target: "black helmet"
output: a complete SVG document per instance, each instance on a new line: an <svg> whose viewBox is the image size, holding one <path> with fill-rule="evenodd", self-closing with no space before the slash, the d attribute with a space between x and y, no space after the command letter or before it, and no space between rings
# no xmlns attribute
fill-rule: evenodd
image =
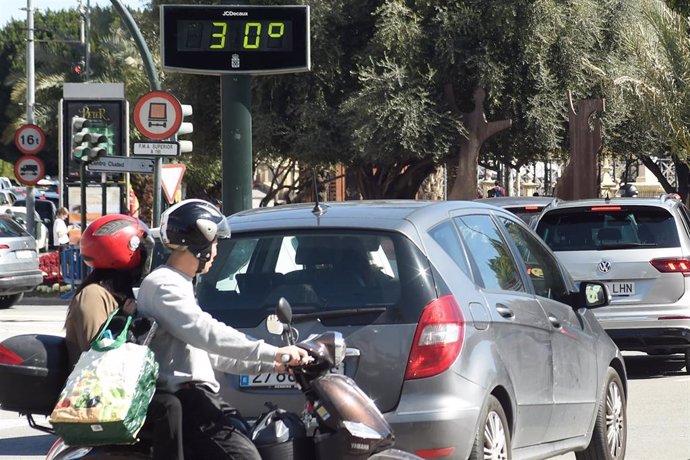
<svg viewBox="0 0 690 460"><path fill-rule="evenodd" d="M624 184L620 187L619 191L621 197L636 197L640 194L636 186L632 184Z"/></svg>
<svg viewBox="0 0 690 460"><path fill-rule="evenodd" d="M161 217L160 232L161 240L166 247L172 250L189 250L200 262L201 268L210 258L212 244L215 240L230 237L230 228L222 213L212 204L203 200L195 199L189 199L176 204L164 212Z"/></svg>

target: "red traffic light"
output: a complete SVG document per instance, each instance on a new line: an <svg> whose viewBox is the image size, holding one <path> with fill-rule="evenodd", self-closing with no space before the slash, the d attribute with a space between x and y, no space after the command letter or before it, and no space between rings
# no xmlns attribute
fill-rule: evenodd
<svg viewBox="0 0 690 460"><path fill-rule="evenodd" d="M78 76L82 76L83 72L84 72L84 68L83 64L79 63L73 63L71 67L71 71L73 75Z"/></svg>

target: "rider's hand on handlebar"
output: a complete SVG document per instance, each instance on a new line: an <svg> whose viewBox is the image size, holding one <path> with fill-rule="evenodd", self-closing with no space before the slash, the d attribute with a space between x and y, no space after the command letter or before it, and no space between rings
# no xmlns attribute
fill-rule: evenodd
<svg viewBox="0 0 690 460"><path fill-rule="evenodd" d="M307 363L309 361L309 357L307 351L295 346L286 346L278 349L275 356L274 368L277 372L284 373L288 371L289 366L296 366Z"/></svg>

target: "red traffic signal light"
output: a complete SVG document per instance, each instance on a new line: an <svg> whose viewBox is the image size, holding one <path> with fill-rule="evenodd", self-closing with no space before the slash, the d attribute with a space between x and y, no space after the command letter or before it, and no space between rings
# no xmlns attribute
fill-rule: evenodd
<svg viewBox="0 0 690 460"><path fill-rule="evenodd" d="M73 75L78 76L82 76L84 71L84 64L80 62L78 63L73 63L71 67L71 71Z"/></svg>

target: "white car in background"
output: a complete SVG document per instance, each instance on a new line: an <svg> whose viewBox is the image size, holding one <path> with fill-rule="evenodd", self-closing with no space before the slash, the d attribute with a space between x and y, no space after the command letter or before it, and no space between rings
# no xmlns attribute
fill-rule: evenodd
<svg viewBox="0 0 690 460"><path fill-rule="evenodd" d="M36 224L37 231L35 236L36 242L36 248L39 252L48 250L49 240L49 229L42 221L40 215L34 211L34 220ZM4 212L9 215L25 229L28 231L27 224L27 214L26 207L22 206L10 206Z"/></svg>
<svg viewBox="0 0 690 460"><path fill-rule="evenodd" d="M15 201L17 200L17 196L11 191L2 189L0 192L0 210L5 210L12 206Z"/></svg>

